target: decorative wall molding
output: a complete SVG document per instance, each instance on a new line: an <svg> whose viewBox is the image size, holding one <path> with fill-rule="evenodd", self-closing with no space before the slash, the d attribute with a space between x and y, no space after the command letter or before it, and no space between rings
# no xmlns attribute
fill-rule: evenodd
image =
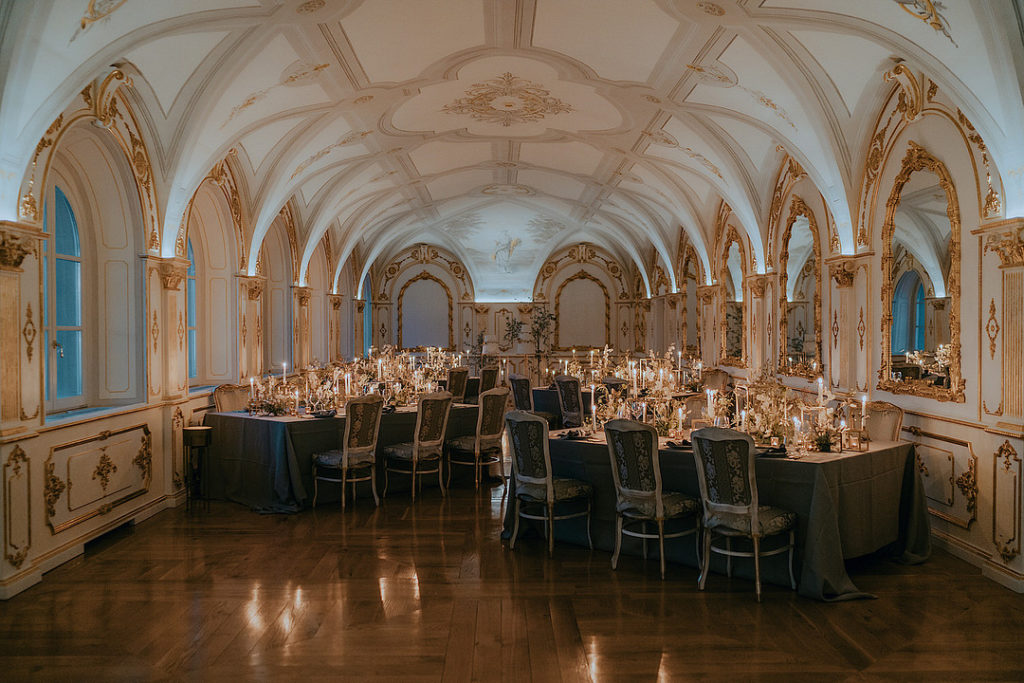
<svg viewBox="0 0 1024 683"><path fill-rule="evenodd" d="M993 508L992 541L1004 561L1009 562L1021 552L1021 458L1007 439L995 452L993 462Z"/></svg>
<svg viewBox="0 0 1024 683"><path fill-rule="evenodd" d="M3 475L2 479L4 505L3 512L4 558L16 569L21 567L28 555L31 545L32 516L31 487L31 462L20 444L14 444L3 467Z"/></svg>

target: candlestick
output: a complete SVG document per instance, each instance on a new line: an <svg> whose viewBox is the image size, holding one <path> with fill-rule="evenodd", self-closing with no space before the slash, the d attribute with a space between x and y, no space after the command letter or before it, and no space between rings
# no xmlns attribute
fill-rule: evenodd
<svg viewBox="0 0 1024 683"><path fill-rule="evenodd" d="M351 374L346 372L345 377L345 393L346 399L351 393Z"/></svg>
<svg viewBox="0 0 1024 683"><path fill-rule="evenodd" d="M592 368L594 364L594 351L592 348L589 353L589 363Z"/></svg>
<svg viewBox="0 0 1024 683"><path fill-rule="evenodd" d="M861 429L863 430L867 414L866 411L866 406L867 398L866 394L862 396L861 403Z"/></svg>
<svg viewBox="0 0 1024 683"><path fill-rule="evenodd" d="M647 404L648 403L644 402L642 404L642 416L641 421L646 423Z"/></svg>

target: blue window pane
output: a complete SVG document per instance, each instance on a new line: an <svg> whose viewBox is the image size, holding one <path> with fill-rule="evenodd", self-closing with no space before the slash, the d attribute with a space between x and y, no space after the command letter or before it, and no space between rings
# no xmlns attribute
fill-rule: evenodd
<svg viewBox="0 0 1024 683"><path fill-rule="evenodd" d="M50 401L50 376L51 368L50 357L51 353L49 332L47 329L44 333L43 347L44 351L43 355L46 360L45 364L44 401Z"/></svg>
<svg viewBox="0 0 1024 683"><path fill-rule="evenodd" d="M187 271L187 276L193 277L196 275L195 262L193 250L191 240L188 240L187 245L187 256L189 264Z"/></svg>
<svg viewBox="0 0 1024 683"><path fill-rule="evenodd" d="M60 399L82 395L82 378L81 351L82 331L66 331L60 330L56 332L57 340L63 347L63 359L57 353L54 358L57 377L56 398Z"/></svg>
<svg viewBox="0 0 1024 683"><path fill-rule="evenodd" d="M197 318L196 307L196 282L190 278L187 283L187 323L189 327L195 327Z"/></svg>
<svg viewBox="0 0 1024 683"><path fill-rule="evenodd" d="M49 309L49 303L48 292L49 288L48 269L49 267L48 260L45 256L47 242L43 241L44 253L44 257L41 261L43 288L43 314L42 319L44 327L48 325Z"/></svg>
<svg viewBox="0 0 1024 683"><path fill-rule="evenodd" d="M55 264L56 286L56 325L61 326L76 326L81 325L80 262L57 258Z"/></svg>
<svg viewBox="0 0 1024 683"><path fill-rule="evenodd" d="M55 188L56 201L55 206L55 245L56 253L71 256L80 256L80 249L78 229L74 214L70 204L59 188Z"/></svg>
<svg viewBox="0 0 1024 683"><path fill-rule="evenodd" d="M197 376L197 348L196 330L191 328L188 332L188 375L190 379Z"/></svg>

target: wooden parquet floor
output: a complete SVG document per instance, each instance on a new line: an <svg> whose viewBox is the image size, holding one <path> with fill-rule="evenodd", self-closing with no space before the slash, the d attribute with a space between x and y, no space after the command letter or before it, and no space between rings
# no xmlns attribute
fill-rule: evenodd
<svg viewBox="0 0 1024 683"><path fill-rule="evenodd" d="M455 489L447 499L427 489L412 507L404 494L389 498L380 509L364 498L344 513L335 505L295 515L260 515L234 504L213 502L210 512L173 509L94 543L86 554L51 571L41 583L0 606L0 680L395 680L400 681L793 680L1024 680L1024 598L982 577L977 569L939 550L924 566L906 567L881 559L860 560L851 568L855 583L879 598L828 605L801 598L783 587L767 586L762 604L756 604L751 582L712 575L706 593L697 591L695 569L670 565L668 579L660 581L657 561L624 556L616 573L609 568L609 554L559 544L550 560L540 539L528 537L513 553L500 543L501 486L487 490Z"/></svg>

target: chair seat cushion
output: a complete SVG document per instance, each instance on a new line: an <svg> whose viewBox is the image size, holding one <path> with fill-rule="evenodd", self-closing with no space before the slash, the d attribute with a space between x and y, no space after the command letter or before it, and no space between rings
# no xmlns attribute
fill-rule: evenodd
<svg viewBox="0 0 1024 683"><path fill-rule="evenodd" d="M318 467L326 468L341 469L343 462L343 451L335 449L313 455L313 461ZM348 465L350 469L353 468L372 464L374 460L373 454L364 454L357 456L350 456Z"/></svg>
<svg viewBox="0 0 1024 683"><path fill-rule="evenodd" d="M553 487L554 501L559 502L592 496L593 487L589 483L569 478L553 478ZM516 487L516 496L531 502L546 502L546 487L542 484L519 482Z"/></svg>
<svg viewBox="0 0 1024 683"><path fill-rule="evenodd" d="M409 461L413 460L414 448L414 442L403 442L384 447L383 450L385 457Z"/></svg>
<svg viewBox="0 0 1024 683"><path fill-rule="evenodd" d="M475 435L467 435L445 441L447 446L450 451L456 451L464 453L473 454L475 447ZM499 455L501 450L500 445L482 448L481 455L487 454L492 455L497 452Z"/></svg>
<svg viewBox="0 0 1024 683"><path fill-rule="evenodd" d="M617 504L617 512L629 517L651 519L656 519L656 502L653 496L623 496ZM700 507L699 501L682 493L663 491L662 498L663 498L664 518L681 517L697 513Z"/></svg>
<svg viewBox="0 0 1024 683"><path fill-rule="evenodd" d="M760 529L760 536L767 536L790 530L795 526L798 517L795 513L771 506L764 505L758 507L758 518ZM747 535L751 533L750 518L744 515L738 515L726 513L714 513L706 522L707 526L714 529L727 530Z"/></svg>

